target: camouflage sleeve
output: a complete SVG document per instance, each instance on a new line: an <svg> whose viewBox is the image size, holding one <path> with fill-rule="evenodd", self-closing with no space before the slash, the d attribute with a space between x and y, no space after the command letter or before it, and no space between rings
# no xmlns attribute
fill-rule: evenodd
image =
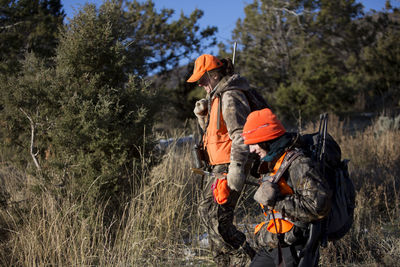
<svg viewBox="0 0 400 267"><path fill-rule="evenodd" d="M232 162L246 162L248 156L249 150L247 145L245 145L243 139L241 135L243 131L243 127L250 112L249 104L246 97L244 93L238 90L231 90L224 93L222 99L222 114L227 127L228 133L232 141L231 154L230 158Z"/></svg>
<svg viewBox="0 0 400 267"><path fill-rule="evenodd" d="M290 183L295 194L287 196L276 202L275 209L283 213L292 220L307 223L324 218L329 213L330 207L330 201L332 193L326 180L319 174L314 163L308 157L301 156L295 160L288 169L289 175L288 183Z"/></svg>

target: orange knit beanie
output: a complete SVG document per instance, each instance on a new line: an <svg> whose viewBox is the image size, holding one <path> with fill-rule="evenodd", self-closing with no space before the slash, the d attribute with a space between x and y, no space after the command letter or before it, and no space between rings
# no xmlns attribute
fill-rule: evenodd
<svg viewBox="0 0 400 267"><path fill-rule="evenodd" d="M244 126L242 135L244 140L244 143L248 145L253 144L259 143L267 141L272 140L283 135L286 131L285 129L274 113L270 109L266 108L265 109L254 111L250 113Z"/></svg>

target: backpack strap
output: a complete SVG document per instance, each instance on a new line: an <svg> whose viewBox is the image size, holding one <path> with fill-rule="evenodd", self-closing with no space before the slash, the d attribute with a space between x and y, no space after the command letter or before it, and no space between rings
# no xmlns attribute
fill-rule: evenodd
<svg viewBox="0 0 400 267"><path fill-rule="evenodd" d="M222 112L222 96L224 92L235 90L239 91L243 93L248 103L250 110L250 112L268 107L269 107L263 97L254 89L245 90L238 88L233 88L235 89L224 90L217 93L215 97L219 98L217 121L217 128L219 131L220 127L220 119ZM254 103L254 98L256 98L257 99L259 103Z"/></svg>
<svg viewBox="0 0 400 267"><path fill-rule="evenodd" d="M291 164L298 156L303 155L302 151L298 150L299 149L295 149L287 152L283 161L281 165L275 175L271 176L265 176L261 179L261 183L267 181L267 180L272 182L273 183L277 183L288 168ZM278 266L286 266L285 259L284 261L281 244L281 241L278 237ZM304 225L293 222L291 222L295 225L299 227L304 227ZM275 223L276 218L274 217L273 219ZM272 216L273 214L273 210L272 212ZM276 222L275 225L276 227Z"/></svg>
<svg viewBox="0 0 400 267"><path fill-rule="evenodd" d="M297 149L293 149L295 150L290 150L286 155L281 165L275 175L271 176L264 176L261 181L262 182L264 182L268 180L273 182L271 183L277 183L288 168L291 164L298 156L303 155L304 155L303 152Z"/></svg>
<svg viewBox="0 0 400 267"><path fill-rule="evenodd" d="M221 129L220 128L221 117L222 111L222 94L217 92L216 97L219 98L218 106L217 119L217 130Z"/></svg>

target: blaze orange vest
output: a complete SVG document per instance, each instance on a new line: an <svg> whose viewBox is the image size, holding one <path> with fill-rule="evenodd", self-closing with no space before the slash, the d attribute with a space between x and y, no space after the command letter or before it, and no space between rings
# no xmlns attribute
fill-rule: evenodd
<svg viewBox="0 0 400 267"><path fill-rule="evenodd" d="M232 141L229 136L227 128L222 115L222 111L219 111L219 102L221 101L220 97L215 97L212 101L211 108L208 125L206 132L204 136L204 146L206 149L209 157L209 161L211 165L225 164L230 162L230 156ZM218 127L218 111L220 113L219 129Z"/></svg>
<svg viewBox="0 0 400 267"><path fill-rule="evenodd" d="M259 224L255 227L255 233L256 235L267 222L267 230L270 232L275 234L280 233L285 233L291 230L294 224L287 219L282 216L282 214L275 210L271 210L273 211L268 213L264 212L264 215L267 217L265 221ZM292 195L293 191L291 187L287 184L283 176L277 183L279 187L281 195ZM287 152L285 152L278 160L275 165L272 172L271 171L270 176L275 175L279 169L282 164ZM264 206L260 203L260 204L264 211Z"/></svg>

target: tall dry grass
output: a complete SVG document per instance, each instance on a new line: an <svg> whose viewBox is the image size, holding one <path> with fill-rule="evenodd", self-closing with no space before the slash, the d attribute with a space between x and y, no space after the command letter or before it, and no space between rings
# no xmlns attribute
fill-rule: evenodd
<svg viewBox="0 0 400 267"><path fill-rule="evenodd" d="M199 244L198 237L202 234L197 216L198 180L191 172L191 162L189 146L179 148L173 147L163 157L161 163L151 170L146 170L144 165L142 184L137 188L132 189L133 194L129 203L124 203L123 217L115 218L110 225L103 222L105 206L94 207L89 212L85 209L84 198L79 201L66 198L58 199L54 192L44 191L39 194L29 191L29 187L39 181L29 182L25 179L14 180L14 176L22 177L27 175L23 173L16 174L5 171L1 173L3 181L16 181L8 184L2 191L10 195L19 194L23 188L24 192L23 199L16 201L9 198L8 205L0 210L1 239L0 266L89 266L93 265L108 266L148 266L185 265L189 262L207 264L208 258L204 250Z"/></svg>
<svg viewBox="0 0 400 267"><path fill-rule="evenodd" d="M7 266L85 266L89 265L112 266L181 266L189 265L213 266L207 249L198 238L205 232L199 224L197 212L199 178L191 173L191 155L188 146L180 147L173 147L162 158L159 164L150 170L144 163L141 167L143 175L141 178L142 184L132 190L131 200L127 203L121 203L124 211L121 217L115 217L109 224L104 221L105 206L94 207L89 212L83 208L85 199L77 200L60 197L51 190L43 190L40 194L29 189L34 185L40 185L40 181L35 180L27 174L12 168L12 164L3 162L0 166L1 193L8 202L0 208L0 266ZM329 131L341 145L343 157L350 159L350 173L357 190L357 204L353 228L343 239L322 249L320 262L322 266L394 266L400 262L399 174L400 131L396 130L383 131L380 135L375 134L374 126L358 133L347 133L345 124L332 116L329 126ZM251 192L244 196L246 205L239 205L240 215L236 221L242 228L258 221L249 210L257 211L258 205L251 201ZM303 132L312 132L316 127L311 125ZM247 234L251 235L252 229L247 227Z"/></svg>

